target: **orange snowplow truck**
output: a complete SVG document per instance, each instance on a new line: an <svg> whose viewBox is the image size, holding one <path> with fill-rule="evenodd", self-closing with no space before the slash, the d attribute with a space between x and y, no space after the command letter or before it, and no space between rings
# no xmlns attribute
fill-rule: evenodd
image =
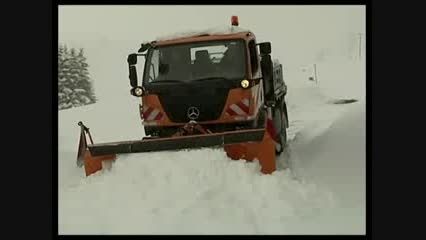
<svg viewBox="0 0 426 240"><path fill-rule="evenodd" d="M139 109L146 136L137 141L118 142L94 144L87 127L80 121L81 131L80 143L77 164L84 167L87 176L106 167L105 163L116 160L116 155L141 152L175 150L192 148L215 147L223 147L228 157L234 160L243 159L250 161L257 159L261 166L261 172L267 174L276 171L276 156L282 152L286 145L286 130L288 126L288 117L285 99L287 88L283 78L282 65L271 59L271 46L269 42L257 43L253 32L238 29L238 18L232 17L232 26L228 32L202 34L165 39L142 44L137 53L133 53L128 56L129 76L132 95L142 99ZM143 59L143 71L137 68L138 59ZM91 137L89 145L85 136Z"/></svg>

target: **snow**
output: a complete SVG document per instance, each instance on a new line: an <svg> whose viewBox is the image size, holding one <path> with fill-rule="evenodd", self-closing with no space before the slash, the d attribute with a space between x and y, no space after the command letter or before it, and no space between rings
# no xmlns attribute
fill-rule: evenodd
<svg viewBox="0 0 426 240"><path fill-rule="evenodd" d="M103 142L139 139L145 134L139 120L138 101L130 95L114 96L113 101L104 100L91 105L59 111L59 224L59 234L365 234L365 103L361 86L365 80L361 67L362 62L348 62L336 65L324 63L317 66L322 80L316 83L307 80L307 73L295 68L284 69L285 78L289 89L287 98L290 124L288 131L289 147L278 161L279 170L270 175L260 175L258 162L249 163L229 160L221 149L204 149L120 155L110 171L105 171L86 178L83 171L75 165L79 134L78 121L82 120L90 129L95 142ZM355 97L360 101L347 105L330 104L330 99ZM286 160L290 162L291 171L280 168ZM340 88L344 94L335 94L334 88Z"/></svg>
<svg viewBox="0 0 426 240"><path fill-rule="evenodd" d="M249 30L242 28L238 26L216 26L218 27L214 27L200 30L190 30L182 31L157 37L155 41L162 41L175 39L195 36L207 34L211 35L220 34L231 34L241 32L245 32L249 31Z"/></svg>
<svg viewBox="0 0 426 240"><path fill-rule="evenodd" d="M323 192L313 184L304 184L293 179L289 172L278 172L271 176L260 176L258 164L251 164L227 159L222 151L206 149L162 154L152 153L121 157L112 170L80 181L80 185L68 189L60 194L60 215L68 217L60 219L61 230L71 233L126 234L207 234L212 233L247 234L266 233L279 230L281 219L296 218L300 220L330 207L332 203L330 192Z"/></svg>
<svg viewBox="0 0 426 240"><path fill-rule="evenodd" d="M73 91L70 89L66 87L64 87L63 92L66 94L71 94Z"/></svg>
<svg viewBox="0 0 426 240"><path fill-rule="evenodd" d="M350 232L354 234L359 233L365 233L366 202L365 183L366 152L365 139L365 102L361 101L346 106L341 116L329 126L327 130L320 134L312 135L311 133L315 126L309 126L305 128L299 133L297 141L294 141L292 145L292 158L295 163L293 169L294 173L306 181L313 182L319 185L328 187L326 188L334 193L334 199L336 203L335 208L324 216L327 220L322 223L327 224L333 224L335 229L339 229L339 233L343 234Z"/></svg>
<svg viewBox="0 0 426 240"><path fill-rule="evenodd" d="M87 91L83 89L74 89L74 92L79 93L84 93Z"/></svg>

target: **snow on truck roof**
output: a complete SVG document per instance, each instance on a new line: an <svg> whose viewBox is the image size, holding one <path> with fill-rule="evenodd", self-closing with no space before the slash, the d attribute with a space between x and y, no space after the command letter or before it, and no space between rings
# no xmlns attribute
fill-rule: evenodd
<svg viewBox="0 0 426 240"><path fill-rule="evenodd" d="M194 37L202 35L219 35L232 34L246 32L250 32L250 30L246 29L236 26L219 26L221 27L217 27L201 30L191 30L179 32L162 36L156 38L156 41L163 41L174 40L184 38Z"/></svg>

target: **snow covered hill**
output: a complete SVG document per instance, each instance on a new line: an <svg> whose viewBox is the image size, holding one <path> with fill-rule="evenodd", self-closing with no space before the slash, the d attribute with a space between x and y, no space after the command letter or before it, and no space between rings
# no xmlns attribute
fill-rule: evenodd
<svg viewBox="0 0 426 240"><path fill-rule="evenodd" d="M185 151L120 155L112 170L85 178L82 170L75 165L79 133L77 122L81 120L88 125L96 142L136 139L140 139L144 134L138 114L138 102L134 97L128 96L88 106L59 111L59 234L365 234L365 105L360 88L352 87L348 97L358 96L359 102L347 105L336 105L328 103L334 98L329 87L311 82L296 70L288 69L287 79L289 86L288 98L290 123L289 135L290 141L288 151L279 159L280 165L288 156L293 170L280 170L271 175L260 175L258 162L231 161L221 149L202 149ZM338 87L342 76L330 73L329 86ZM343 72L348 76L361 76L355 81L364 82L358 68Z"/></svg>

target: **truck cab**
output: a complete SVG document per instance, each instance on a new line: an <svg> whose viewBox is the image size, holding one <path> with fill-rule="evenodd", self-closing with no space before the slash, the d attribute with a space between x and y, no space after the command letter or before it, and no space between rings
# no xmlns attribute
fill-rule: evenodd
<svg viewBox="0 0 426 240"><path fill-rule="evenodd" d="M234 25L229 32L219 33L204 33L175 38L164 39L143 44L137 53L130 54L128 58L131 89L131 94L137 97L141 97L140 114L146 135L165 137L171 136L180 127L191 121L204 126L212 132L221 132L238 129L255 128L267 118L264 109L269 107L280 111L272 111L272 115L281 114L280 121L286 123L279 125L287 126L287 114L284 97L287 89L282 76L282 66L271 61L271 46L269 42L257 44L255 35L251 31L239 29ZM145 61L139 84L137 74L136 65L138 56L143 56ZM280 132L282 127L278 128L276 132Z"/></svg>

